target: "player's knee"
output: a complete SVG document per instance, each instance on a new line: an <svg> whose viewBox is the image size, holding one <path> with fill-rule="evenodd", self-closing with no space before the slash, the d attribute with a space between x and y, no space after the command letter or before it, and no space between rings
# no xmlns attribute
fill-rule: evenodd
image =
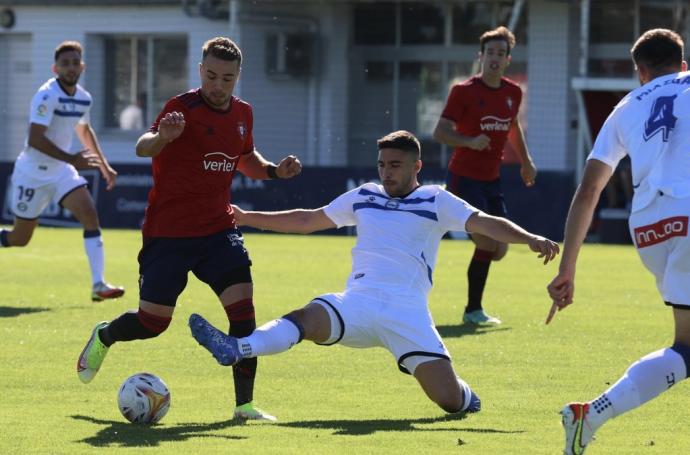
<svg viewBox="0 0 690 455"><path fill-rule="evenodd" d="M138 322L143 330L139 333L141 339L152 338L156 337L165 331L169 327L172 317L165 317L152 314L145 311L140 308L137 313Z"/></svg>
<svg viewBox="0 0 690 455"><path fill-rule="evenodd" d="M508 249L508 245L504 243L498 243L497 246L494 251L492 259L494 261L499 261L505 257L507 253Z"/></svg>
<svg viewBox="0 0 690 455"><path fill-rule="evenodd" d="M329 337L330 325L325 324L325 322L320 320L315 313L318 309L308 306L303 308L292 311L284 316L282 316L297 326L300 331L300 339L305 339L315 341L320 341Z"/></svg>
<svg viewBox="0 0 690 455"><path fill-rule="evenodd" d="M90 205L79 207L79 208L73 212L74 217L80 222L85 229L90 230L98 229L99 225L97 212L94 206Z"/></svg>
<svg viewBox="0 0 690 455"><path fill-rule="evenodd" d="M282 317L292 322L300 328L304 333L308 332L311 328L312 324L308 315L308 312L303 308L294 310Z"/></svg>

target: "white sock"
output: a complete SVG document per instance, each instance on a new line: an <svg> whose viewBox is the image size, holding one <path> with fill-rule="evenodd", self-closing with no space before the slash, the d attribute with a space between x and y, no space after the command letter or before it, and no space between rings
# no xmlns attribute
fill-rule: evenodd
<svg viewBox="0 0 690 455"><path fill-rule="evenodd" d="M238 339L238 346L244 358L275 354L286 351L299 342L300 335L299 331L295 324L284 318L280 318L275 320L268 322L254 330L252 334L246 337Z"/></svg>
<svg viewBox="0 0 690 455"><path fill-rule="evenodd" d="M665 348L647 355L631 365L622 378L596 399L590 402L591 406L588 415L588 420L591 426L596 429L609 419L618 416L639 406L651 400L674 385L687 377L686 365L682 356L673 349Z"/></svg>
<svg viewBox="0 0 690 455"><path fill-rule="evenodd" d="M91 272L92 282L94 284L105 281L104 276L104 254L102 238L100 234L98 236L88 237L84 237L84 245Z"/></svg>
<svg viewBox="0 0 690 455"><path fill-rule="evenodd" d="M467 409L470 405L471 396L472 392L470 386L463 380L459 377L457 377L457 380L459 384L463 391L463 395L464 401L461 411L461 412L467 410Z"/></svg>

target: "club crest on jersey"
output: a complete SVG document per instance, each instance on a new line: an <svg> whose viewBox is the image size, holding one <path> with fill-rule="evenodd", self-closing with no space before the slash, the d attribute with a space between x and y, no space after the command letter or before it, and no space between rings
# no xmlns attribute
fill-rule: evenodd
<svg viewBox="0 0 690 455"><path fill-rule="evenodd" d="M390 199L392 200L388 200L385 204L385 207L391 209L396 209L398 208L400 204L399 201Z"/></svg>
<svg viewBox="0 0 690 455"><path fill-rule="evenodd" d="M246 131L246 127L244 123L245 122L239 122L237 125L237 131L241 138L242 139L244 140L245 139Z"/></svg>
<svg viewBox="0 0 690 455"><path fill-rule="evenodd" d="M506 103L509 109L512 110L513 102L512 98L511 97L507 97L506 99Z"/></svg>

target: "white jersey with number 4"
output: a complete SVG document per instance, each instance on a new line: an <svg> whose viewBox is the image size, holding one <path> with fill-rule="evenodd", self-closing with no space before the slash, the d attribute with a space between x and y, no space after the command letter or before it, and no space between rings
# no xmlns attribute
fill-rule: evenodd
<svg viewBox="0 0 690 455"><path fill-rule="evenodd" d="M77 124L89 124L89 112L92 101L91 95L79 85L73 97L66 93L59 84L56 78L52 78L42 85L34 96L30 108L30 122L48 127L44 135L59 148L66 152L70 153ZM67 163L53 158L29 146L27 138L25 146L16 161L15 168L27 176L38 181L50 180L62 173Z"/></svg>
<svg viewBox="0 0 690 455"><path fill-rule="evenodd" d="M367 183L338 197L324 208L325 214L338 226L357 226L357 240L352 252L352 271L347 284L347 289L379 289L391 294L409 295L425 299L431 287L440 240L447 231L466 231L465 225L469 217L479 211L436 184L420 186L404 198L389 197L381 185Z"/></svg>
<svg viewBox="0 0 690 455"><path fill-rule="evenodd" d="M661 76L629 93L614 109L607 119L596 139L593 149L588 159L597 159L615 168L619 162L626 154L630 155L632 167L633 186L635 190L631 211L636 212L646 207L660 194L676 198L690 197L690 71Z"/></svg>

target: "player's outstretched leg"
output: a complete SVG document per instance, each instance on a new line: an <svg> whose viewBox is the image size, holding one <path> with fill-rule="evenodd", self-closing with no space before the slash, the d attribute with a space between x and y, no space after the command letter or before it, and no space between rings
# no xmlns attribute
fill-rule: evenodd
<svg viewBox="0 0 690 455"><path fill-rule="evenodd" d="M192 314L189 319L189 326L193 336L197 341L201 345L207 349L221 365L227 366L236 364L243 358L237 344L237 339L224 333L213 326L199 314Z"/></svg>
<svg viewBox="0 0 690 455"><path fill-rule="evenodd" d="M99 330L107 326L108 322L104 321L97 324L93 330L91 335L86 345L79 356L77 366L77 372L80 379L83 383L90 383L99 370L106 355L109 349L100 339L99 334Z"/></svg>
<svg viewBox="0 0 690 455"><path fill-rule="evenodd" d="M99 302L108 299L115 299L123 296L125 292L124 287L115 286L103 281L93 284L91 298L95 302Z"/></svg>
<svg viewBox="0 0 690 455"><path fill-rule="evenodd" d="M594 438L594 430L589 422L588 417L590 407L590 403L569 403L561 410L562 422L565 432L565 446L564 455L579 455L583 454L587 446Z"/></svg>

